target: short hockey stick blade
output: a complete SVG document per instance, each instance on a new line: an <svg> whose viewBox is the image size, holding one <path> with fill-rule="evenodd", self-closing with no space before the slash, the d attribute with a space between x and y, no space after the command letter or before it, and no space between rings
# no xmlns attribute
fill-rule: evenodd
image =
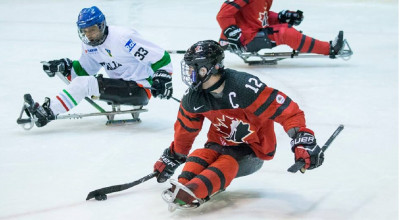
<svg viewBox="0 0 400 220"><path fill-rule="evenodd" d="M335 131L323 146L321 149L324 153L325 152L332 142L337 136L344 128L344 125L339 125L337 129ZM291 167L289 167L287 171L292 173L296 173L296 172L304 167L305 163L305 161L303 160L298 160L300 161L296 161Z"/></svg>
<svg viewBox="0 0 400 220"><path fill-rule="evenodd" d="M108 194L125 190L142 183L154 177L159 173L157 172L153 172L137 180L130 183L117 185L106 187L92 191L88 194L86 200L89 200L93 198L96 198L96 200L106 200L107 196L105 195Z"/></svg>

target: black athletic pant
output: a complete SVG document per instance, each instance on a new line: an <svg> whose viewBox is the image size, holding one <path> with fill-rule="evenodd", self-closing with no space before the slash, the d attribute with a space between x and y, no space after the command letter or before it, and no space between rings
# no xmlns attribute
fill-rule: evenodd
<svg viewBox="0 0 400 220"><path fill-rule="evenodd" d="M110 104L116 104L142 106L148 104L149 99L146 92L144 88L138 86L136 82L132 81L127 81L120 79L115 79L105 78L101 75L96 77L98 82L100 95L100 100L106 101Z"/></svg>
<svg viewBox="0 0 400 220"><path fill-rule="evenodd" d="M266 29L261 29L256 35L253 40L246 45L246 51L249 52L257 52L262 49L270 49L276 46L276 43L268 38L268 34L272 34L273 33L273 29L271 28L264 28Z"/></svg>

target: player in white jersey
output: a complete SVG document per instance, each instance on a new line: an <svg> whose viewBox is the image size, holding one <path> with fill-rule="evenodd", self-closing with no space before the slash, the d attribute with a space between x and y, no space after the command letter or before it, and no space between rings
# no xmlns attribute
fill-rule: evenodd
<svg viewBox="0 0 400 220"><path fill-rule="evenodd" d="M79 14L77 24L79 36L82 41L82 53L80 59L72 61L67 58L49 61L43 65L44 71L51 77L61 74L69 80L70 84L53 98L47 98L41 107L38 103L34 104L32 113L38 118L35 125L42 127L52 120L59 114L65 113L77 105L83 99L88 96L116 104L139 105L143 106L147 104L151 96L169 99L172 95L172 66L170 56L165 50L143 38L135 30L121 27L107 26L105 15L94 5L90 8L83 8ZM102 67L110 78L103 78L102 75L95 76Z"/></svg>

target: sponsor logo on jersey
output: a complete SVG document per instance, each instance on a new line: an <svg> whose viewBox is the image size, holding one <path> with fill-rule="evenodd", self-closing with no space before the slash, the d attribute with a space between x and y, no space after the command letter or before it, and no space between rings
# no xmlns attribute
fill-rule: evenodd
<svg viewBox="0 0 400 220"><path fill-rule="evenodd" d="M109 49L105 49L105 50L108 54L111 58L112 56L111 51Z"/></svg>
<svg viewBox="0 0 400 220"><path fill-rule="evenodd" d="M85 52L87 54L92 54L97 53L98 49L97 51L97 48L92 48L94 49L86 49Z"/></svg>
<svg viewBox="0 0 400 220"><path fill-rule="evenodd" d="M224 135L224 139L229 142L232 142L236 144L242 143L246 142L246 138L254 132L250 130L250 124L246 123L241 120L223 115L221 119L217 118L218 122L219 123L213 124L217 129L217 131L218 131Z"/></svg>
<svg viewBox="0 0 400 220"><path fill-rule="evenodd" d="M130 53L132 50L136 45L136 43L131 40L133 39L129 39L129 40L125 45L125 46L129 51Z"/></svg>
<svg viewBox="0 0 400 220"><path fill-rule="evenodd" d="M113 61L109 63L101 62L100 61L100 65L102 65L105 69L110 70L114 70L123 65L117 62Z"/></svg>
<svg viewBox="0 0 400 220"><path fill-rule="evenodd" d="M205 106L203 105L197 107L193 107L194 111L196 111L202 108L203 107Z"/></svg>
<svg viewBox="0 0 400 220"><path fill-rule="evenodd" d="M282 104L284 103L285 99L282 95L278 94L276 97L276 99L277 103Z"/></svg>

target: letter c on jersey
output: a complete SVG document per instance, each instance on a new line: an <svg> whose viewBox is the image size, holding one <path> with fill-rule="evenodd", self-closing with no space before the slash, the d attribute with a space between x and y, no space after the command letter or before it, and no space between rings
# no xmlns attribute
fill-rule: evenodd
<svg viewBox="0 0 400 220"><path fill-rule="evenodd" d="M231 104L233 108L237 108L240 106L238 104L234 104L232 98L232 97L236 97L236 93L234 92L230 92L229 95L229 99Z"/></svg>

